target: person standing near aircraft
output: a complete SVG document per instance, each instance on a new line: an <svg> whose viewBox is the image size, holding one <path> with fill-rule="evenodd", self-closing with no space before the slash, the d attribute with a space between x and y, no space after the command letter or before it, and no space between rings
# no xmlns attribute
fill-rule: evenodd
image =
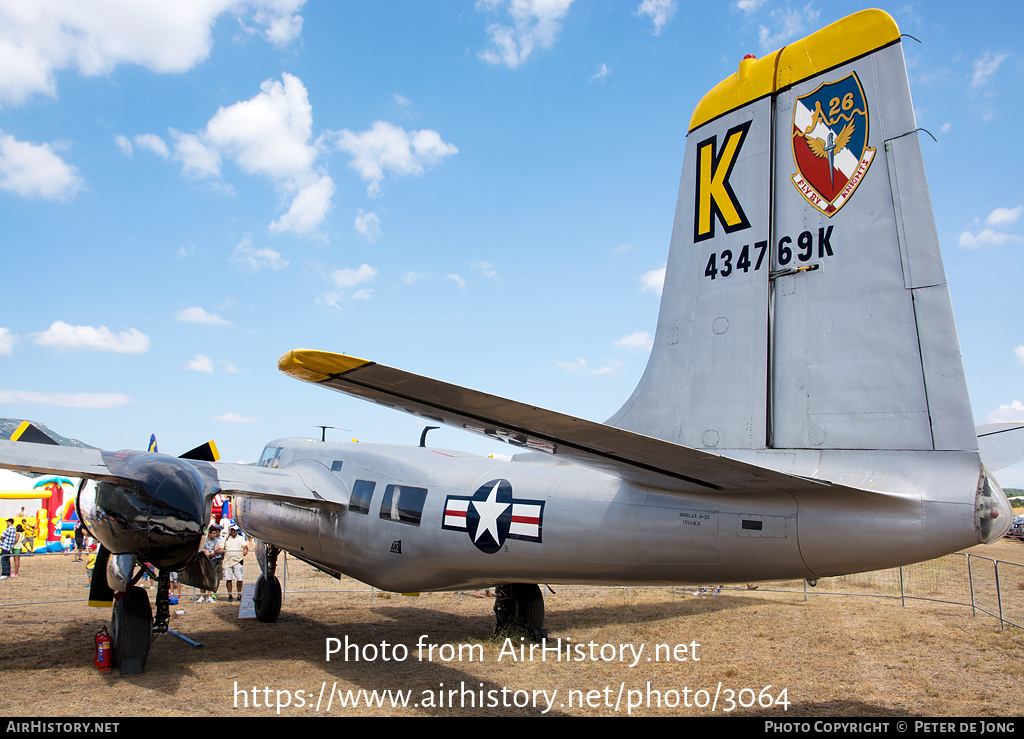
<svg viewBox="0 0 1024 739"><path fill-rule="evenodd" d="M24 543L26 539L23 527L20 523L15 526L16 536L14 545L13 570L12 577L18 577L20 573L20 567L21 555Z"/></svg>
<svg viewBox="0 0 1024 739"><path fill-rule="evenodd" d="M84 544L84 528L82 523L78 522L74 529L74 538L76 554L76 558L72 562L83 562Z"/></svg>
<svg viewBox="0 0 1024 739"><path fill-rule="evenodd" d="M239 536L239 527L231 526L228 538L223 545L224 554L223 565L224 576L228 593L228 601L233 602L232 584L233 580L237 585L237 591L240 602L241 598L243 585L243 567L242 560L248 551L248 547L244 540Z"/></svg>
<svg viewBox="0 0 1024 739"><path fill-rule="evenodd" d="M223 540L221 537L221 528L218 524L210 527L209 534L203 548L203 552L210 560L213 565L216 572L216 581L218 584L222 578L222 573L221 566L224 555ZM216 587L213 592L202 590L198 602L203 602L206 595L206 602L216 602Z"/></svg>
<svg viewBox="0 0 1024 739"><path fill-rule="evenodd" d="M14 524L14 519L11 518L7 519L7 526L0 538L0 560L2 560L2 564L0 564L0 579L6 579L10 577L11 561L17 534Z"/></svg>

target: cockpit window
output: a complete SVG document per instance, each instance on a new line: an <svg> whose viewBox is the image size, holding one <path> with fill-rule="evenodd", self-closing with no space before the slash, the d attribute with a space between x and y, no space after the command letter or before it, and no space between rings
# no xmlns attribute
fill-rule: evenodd
<svg viewBox="0 0 1024 739"><path fill-rule="evenodd" d="M279 447L275 447L268 446L264 450L259 461L256 466L277 468L283 448Z"/></svg>
<svg viewBox="0 0 1024 739"><path fill-rule="evenodd" d="M415 526L419 526L427 490L423 488L392 484L387 486L380 512L380 518L387 519Z"/></svg>

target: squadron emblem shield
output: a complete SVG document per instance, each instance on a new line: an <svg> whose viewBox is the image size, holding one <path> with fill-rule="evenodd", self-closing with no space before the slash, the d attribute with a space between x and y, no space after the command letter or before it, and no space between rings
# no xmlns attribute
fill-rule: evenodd
<svg viewBox="0 0 1024 739"><path fill-rule="evenodd" d="M792 177L793 183L808 202L829 217L837 213L850 198L864 177L877 151L868 145L868 107L859 78L853 73L834 83L824 83L808 94L795 100L792 140L797 171Z"/></svg>

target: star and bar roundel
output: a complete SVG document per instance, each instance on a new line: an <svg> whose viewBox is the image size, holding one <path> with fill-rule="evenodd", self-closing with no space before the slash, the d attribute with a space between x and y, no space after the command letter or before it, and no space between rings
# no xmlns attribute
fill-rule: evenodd
<svg viewBox="0 0 1024 739"><path fill-rule="evenodd" d="M807 201L830 218L844 206L863 179L877 151L867 145L869 121L868 108L861 83L855 72L835 82L824 83L795 101L792 137L794 158L798 171L790 178Z"/></svg>
<svg viewBox="0 0 1024 739"><path fill-rule="evenodd" d="M511 482L504 479L496 479L485 483L471 496L449 495L446 499L442 524L442 529L466 532L475 546L480 550L489 554L499 551L507 539L541 543L544 501L513 498Z"/></svg>

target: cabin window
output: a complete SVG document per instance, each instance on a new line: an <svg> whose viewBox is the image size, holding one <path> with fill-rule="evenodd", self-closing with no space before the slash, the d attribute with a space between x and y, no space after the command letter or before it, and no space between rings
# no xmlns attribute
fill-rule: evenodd
<svg viewBox="0 0 1024 739"><path fill-rule="evenodd" d="M363 480L356 480L353 486L349 506L349 510L354 513L365 514L369 513L372 496L375 488L375 482Z"/></svg>
<svg viewBox="0 0 1024 739"><path fill-rule="evenodd" d="M339 460L336 460L332 462L331 468L332 472L340 472L343 466L343 461Z"/></svg>
<svg viewBox="0 0 1024 739"><path fill-rule="evenodd" d="M427 490L422 488L400 485L388 485L385 493L380 512L380 518L418 526L420 522Z"/></svg>

